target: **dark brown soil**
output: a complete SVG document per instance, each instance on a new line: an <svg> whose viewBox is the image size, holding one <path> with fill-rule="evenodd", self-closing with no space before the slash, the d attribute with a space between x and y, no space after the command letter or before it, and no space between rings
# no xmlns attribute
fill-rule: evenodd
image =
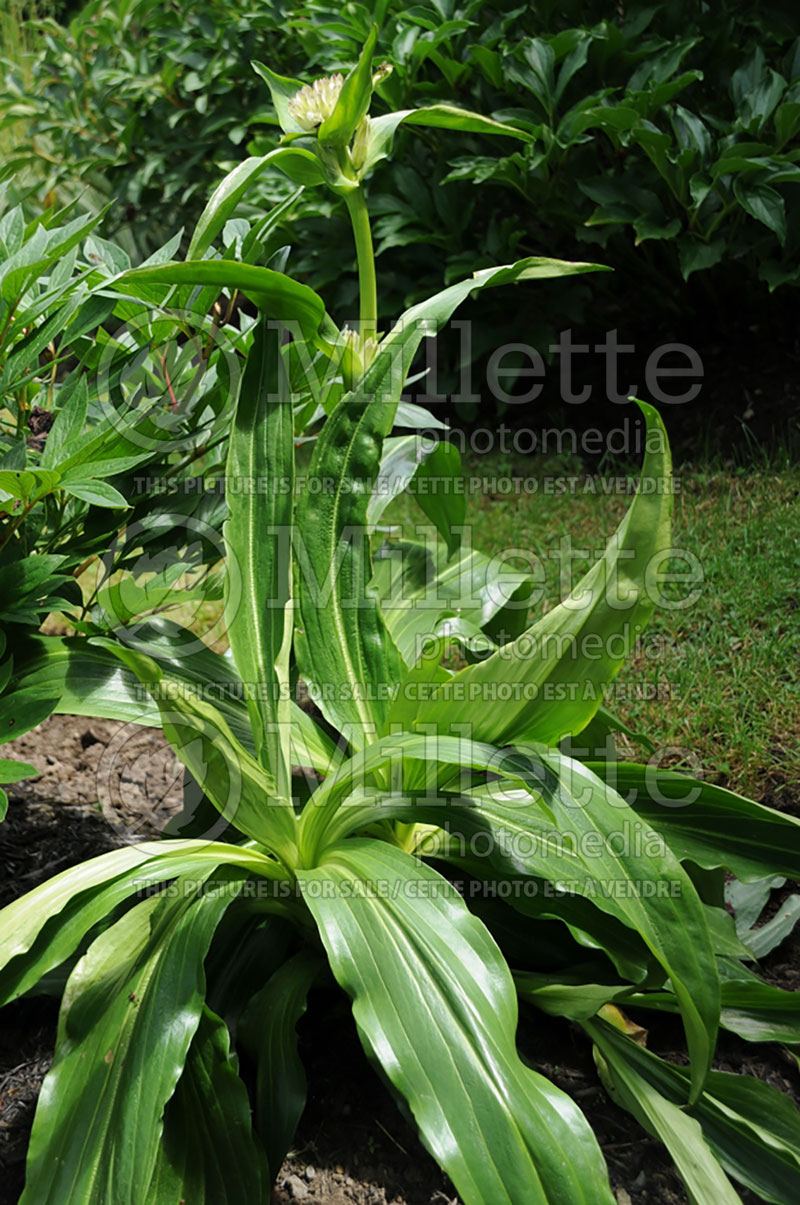
<svg viewBox="0 0 800 1205"><path fill-rule="evenodd" d="M8 817L0 827L0 861L6 872L0 884L0 904L22 893L59 870L128 841L159 835L166 820L181 807L181 773L161 734L135 726L67 717L55 717L3 750L41 768L42 777L12 786ZM308 1073L308 1102L291 1153L281 1170L273 1196L274 1205L303 1200L310 1205L457 1205L458 1199L450 1183L426 1151L367 1062L349 1019L346 1001L328 992L320 1007L311 1007L299 1027L301 1053ZM684 1205L688 1198L664 1148L608 1099L597 1078L588 1043L578 1030L536 1011L524 1010L521 1019L519 1044L528 1061L574 1098L589 1118L604 1152L619 1205ZM57 1000L39 996L6 1007L0 1037L0 1205L13 1205L22 1191L27 1142L38 1092L51 1061L57 1016ZM754 1075L797 1098L798 1075L776 1047L753 1047L729 1035L722 1035L717 1066ZM680 1025L672 1017L651 1017L651 1049L683 1062ZM783 987L796 982L800 938L792 936L763 968ZM756 1202L755 1196L742 1191L743 1202Z"/></svg>

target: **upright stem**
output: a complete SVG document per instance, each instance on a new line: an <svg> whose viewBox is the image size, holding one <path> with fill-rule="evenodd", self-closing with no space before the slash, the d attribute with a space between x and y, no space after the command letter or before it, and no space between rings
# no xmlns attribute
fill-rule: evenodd
<svg viewBox="0 0 800 1205"><path fill-rule="evenodd" d="M355 240L358 266L360 302L359 316L360 322L360 333L363 339L377 334L377 290L373 247L369 216L363 190L358 187L345 194L345 199L350 216Z"/></svg>

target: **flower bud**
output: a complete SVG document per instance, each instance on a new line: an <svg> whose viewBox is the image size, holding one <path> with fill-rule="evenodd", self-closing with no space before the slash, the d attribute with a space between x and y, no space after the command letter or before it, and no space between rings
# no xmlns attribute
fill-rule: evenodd
<svg viewBox="0 0 800 1205"><path fill-rule="evenodd" d="M371 135L371 119L366 115L358 125L352 145L351 154L352 162L356 171L360 171L366 162Z"/></svg>

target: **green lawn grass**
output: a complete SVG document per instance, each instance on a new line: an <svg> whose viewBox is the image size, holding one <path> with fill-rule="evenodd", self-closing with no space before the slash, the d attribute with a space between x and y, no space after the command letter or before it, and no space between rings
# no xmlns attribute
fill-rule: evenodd
<svg viewBox="0 0 800 1205"><path fill-rule="evenodd" d="M672 543L698 557L704 579L697 598L687 607L657 612L642 642L615 682L608 702L634 729L648 734L670 764L704 772L713 780L778 807L800 801L800 469L780 471L694 471L677 477ZM540 487L532 493L473 492L466 513L475 548L492 555L504 548L530 549L543 563L546 576L544 594L532 612L531 619L560 600L561 539L568 534L573 549L585 548L592 556L574 562L577 575L598 555L629 503L630 495L588 492L580 467L563 460L526 462L487 457L464 462L467 476L537 478ZM385 521L400 524L409 535L413 524L428 522L407 495L396 500L386 512ZM572 491L545 493L547 480L576 476ZM641 751L621 737L622 752L640 757Z"/></svg>

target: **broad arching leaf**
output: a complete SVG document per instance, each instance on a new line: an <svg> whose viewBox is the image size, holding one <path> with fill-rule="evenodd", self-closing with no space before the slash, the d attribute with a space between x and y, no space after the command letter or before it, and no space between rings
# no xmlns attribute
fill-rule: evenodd
<svg viewBox="0 0 800 1205"><path fill-rule="evenodd" d="M489 933L446 880L395 847L369 840L352 840L328 851L321 866L298 875L339 983L351 997L361 1041L410 1108L425 1144L449 1175L466 1205L614 1205L603 1158L586 1120L569 1097L523 1063L516 1050L517 1004L510 973Z"/></svg>

